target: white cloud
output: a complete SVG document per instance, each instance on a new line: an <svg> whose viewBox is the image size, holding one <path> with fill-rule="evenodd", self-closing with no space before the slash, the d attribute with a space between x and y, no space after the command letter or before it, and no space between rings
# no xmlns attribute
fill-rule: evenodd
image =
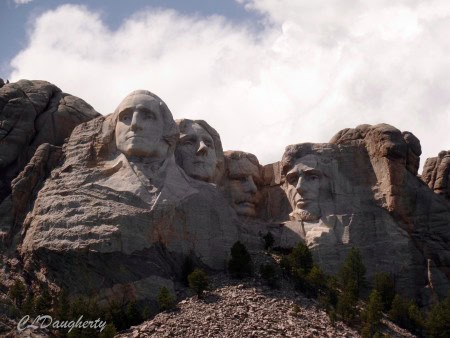
<svg viewBox="0 0 450 338"><path fill-rule="evenodd" d="M17 5L27 4L33 1L34 0L14 0L14 3Z"/></svg>
<svg viewBox="0 0 450 338"><path fill-rule="evenodd" d="M366 1L239 0L249 10L258 11L267 17L264 29L259 34L245 27L232 24L223 17L191 17L167 10L147 10L128 18L117 31L112 31L105 26L100 15L80 6L63 5L38 17L32 30L28 46L13 59L11 79L45 79L56 84L65 91L83 98L103 114L111 113L124 95L132 90L142 88L155 92L166 101L176 118L203 118L220 132L225 149L239 149L255 153L263 164L279 160L286 145L303 142L326 142L340 129L364 123L389 123L402 130L412 131L421 140L423 151L422 160L450 147L450 76L450 43L448 39L450 28L450 5L445 1Z"/></svg>

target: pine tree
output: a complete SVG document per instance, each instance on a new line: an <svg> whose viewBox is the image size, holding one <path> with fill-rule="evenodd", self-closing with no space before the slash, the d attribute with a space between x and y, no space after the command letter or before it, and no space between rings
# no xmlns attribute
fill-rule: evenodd
<svg viewBox="0 0 450 338"><path fill-rule="evenodd" d="M275 241L273 236L271 232L270 231L265 235L263 236L264 242L264 249L267 251L271 249Z"/></svg>
<svg viewBox="0 0 450 338"><path fill-rule="evenodd" d="M393 279L388 273L383 272L379 273L376 273L374 277L374 287L378 292L381 298L383 305L383 311L389 311L391 307L392 302L395 296L395 284Z"/></svg>
<svg viewBox="0 0 450 338"><path fill-rule="evenodd" d="M354 297L358 298L363 287L366 285L365 278L366 269L362 261L362 258L359 249L352 247L343 265L340 270L339 275L341 286L347 290L347 292L353 292Z"/></svg>
<svg viewBox="0 0 450 338"><path fill-rule="evenodd" d="M364 331L365 336L369 337L373 336L380 325L382 317L383 304L380 296L378 291L374 289L371 293L367 304L362 314L363 321L364 327Z"/></svg>
<svg viewBox="0 0 450 338"><path fill-rule="evenodd" d="M174 308L176 303L176 299L174 295L170 293L169 289L166 287L161 287L158 294L157 299L158 304L161 311L164 311L169 310Z"/></svg>
<svg viewBox="0 0 450 338"><path fill-rule="evenodd" d="M228 264L228 268L230 272L234 277L238 278L242 278L246 275L251 274L252 270L252 264L251 257L245 246L239 240L231 247L231 258Z"/></svg>
<svg viewBox="0 0 450 338"><path fill-rule="evenodd" d="M292 252L290 253L288 257L291 268L300 270L301 274L305 276L309 273L313 266L312 254L307 245L303 244L304 243L299 242L294 248Z"/></svg>
<svg viewBox="0 0 450 338"><path fill-rule="evenodd" d="M261 277L265 280L267 281L268 285L272 288L277 288L278 286L278 274L274 265L269 263L267 264L261 264L260 269Z"/></svg>
<svg viewBox="0 0 450 338"><path fill-rule="evenodd" d="M9 291L9 295L12 299L18 308L22 308L22 304L25 299L27 293L27 289L24 283L20 280L16 280L12 287L11 287Z"/></svg>
<svg viewBox="0 0 450 338"><path fill-rule="evenodd" d="M50 294L49 290L47 286L43 286L42 290L40 295L35 298L35 311L36 315L45 315L50 314L50 313L52 306L52 298Z"/></svg>
<svg viewBox="0 0 450 338"><path fill-rule="evenodd" d="M450 290L445 300L433 306L430 311L428 315L427 324L427 331L430 338L439 338L450 337Z"/></svg>
<svg viewBox="0 0 450 338"><path fill-rule="evenodd" d="M116 334L117 332L115 327L114 324L110 323L108 324L107 324L101 333L100 332L99 338L113 338Z"/></svg>
<svg viewBox="0 0 450 338"><path fill-rule="evenodd" d="M208 283L209 285L207 274L202 270L197 268L188 276L189 286L193 291L195 291L199 298L201 298L203 294L203 293L208 287Z"/></svg>

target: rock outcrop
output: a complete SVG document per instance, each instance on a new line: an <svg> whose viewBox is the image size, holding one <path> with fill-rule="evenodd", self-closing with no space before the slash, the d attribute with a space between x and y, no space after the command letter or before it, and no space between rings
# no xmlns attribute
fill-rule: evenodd
<svg viewBox="0 0 450 338"><path fill-rule="evenodd" d="M450 151L441 151L437 157L428 158L424 164L423 171L421 176L424 182L436 193L442 196L448 200L450 200Z"/></svg>
<svg viewBox="0 0 450 338"><path fill-rule="evenodd" d="M53 146L61 146L77 125L100 115L88 104L79 98L62 92L58 87L45 81L35 81L21 80L15 83L4 84L0 89L0 238L4 238L14 224L23 221L23 212L28 202L23 194L18 200L17 196L11 200L11 192L26 189L25 195L29 197L31 192L44 180L49 171L42 168L58 162L53 154L50 164L45 164L46 159L42 158L48 150L41 150L35 159L31 163L34 169L29 168L21 174L21 179L15 182L20 185L15 189L13 181L31 160L39 146L47 143ZM28 180L25 176L32 172L34 176ZM41 167L39 173L36 166ZM14 214L9 214L12 209ZM40 164L35 163L40 160Z"/></svg>
<svg viewBox="0 0 450 338"><path fill-rule="evenodd" d="M189 255L198 265L216 269L223 269L231 246L238 238L239 232L230 207L216 186L190 177L175 163L174 150L178 135L178 129L167 106L155 95L142 90L131 94L121 103L115 113L106 117L101 117L77 126L63 149L64 162L54 170L40 191L33 208L25 220L23 230L24 236L20 249L25 261L27 271L46 270L45 278L79 294L94 292L105 302L126 296L136 301L147 299L154 301L160 286L171 285L181 274L181 267L184 259ZM156 122L135 124L140 119L162 122L160 135L149 142L145 139L141 143L141 135L156 135L147 134Z"/></svg>
<svg viewBox="0 0 450 338"><path fill-rule="evenodd" d="M449 289L450 241L449 235L450 205L438 197L417 177L418 157L420 153L420 144L415 136L407 131L403 133L389 125L363 126L341 131L327 144L315 144L307 143L288 146L281 161L264 167L266 207L267 213L273 221L277 221L279 225L273 224L271 231L276 236L277 246L292 247L299 238L304 241L312 248L316 260L328 273L336 273L351 246L359 247L368 270L369 280L376 271L390 272L395 278L398 291L409 297L420 299L423 305L429 302L432 294L444 297Z"/></svg>
<svg viewBox="0 0 450 338"><path fill-rule="evenodd" d="M181 278L183 263L188 256L198 266L214 270L224 270L232 244L239 239L252 251L263 247L262 235L272 232L277 248L290 249L300 241L307 243L312 250L316 261L326 272L335 273L353 245L360 248L370 278L376 272L388 272L395 276L397 291L428 305L435 296L444 297L450 286L450 202L432 190L442 189L447 173L444 158L427 166L430 188L417 175L421 151L420 141L410 132L402 132L389 125L364 125L340 131L326 144L305 143L288 146L280 162L262 166L254 155L241 151L223 152L219 134L204 121L180 120L176 123L167 105L155 94L142 90L133 92L120 103L114 113L92 119L97 113L80 100L67 95L49 83L25 81L1 87L0 112L9 112L8 119L1 122L8 148L0 148L4 184L11 188L0 207L0 223L8 234L10 252L18 252L28 278L70 290L74 294L97 294L100 304L122 299L154 303L161 285L174 289ZM64 136L74 130L61 148Z"/></svg>

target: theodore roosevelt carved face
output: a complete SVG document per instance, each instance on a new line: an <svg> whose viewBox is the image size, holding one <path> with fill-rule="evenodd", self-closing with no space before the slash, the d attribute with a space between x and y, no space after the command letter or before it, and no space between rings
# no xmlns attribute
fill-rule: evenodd
<svg viewBox="0 0 450 338"><path fill-rule="evenodd" d="M230 201L231 206L233 207L238 215L249 217L256 217L256 207L260 198L258 191L258 184L260 180L260 172L259 163L256 157L251 154L239 151L228 151L224 153L226 161L226 168Z"/></svg>

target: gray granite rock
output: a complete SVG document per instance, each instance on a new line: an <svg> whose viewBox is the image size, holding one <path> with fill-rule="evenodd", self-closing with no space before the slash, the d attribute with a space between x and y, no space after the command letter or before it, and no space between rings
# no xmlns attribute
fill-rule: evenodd
<svg viewBox="0 0 450 338"><path fill-rule="evenodd" d="M436 193L440 195L449 200L450 200L450 151L441 151L437 157L428 158L425 162L422 173L421 177L426 184Z"/></svg>

